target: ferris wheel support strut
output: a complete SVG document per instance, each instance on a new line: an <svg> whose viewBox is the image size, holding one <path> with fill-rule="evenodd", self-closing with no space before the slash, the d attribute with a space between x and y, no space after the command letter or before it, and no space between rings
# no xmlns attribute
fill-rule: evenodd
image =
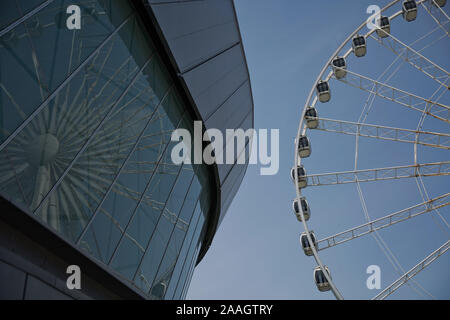
<svg viewBox="0 0 450 320"><path fill-rule="evenodd" d="M448 193L435 198L396 212L347 230L333 235L317 241L319 251L332 247L363 236L379 230L424 214L433 210L450 205L450 202L446 201L450 197L450 193Z"/></svg>
<svg viewBox="0 0 450 320"><path fill-rule="evenodd" d="M402 42L391 34L386 38L377 37L373 35L369 36L381 45L392 51L392 52L429 77L440 84L448 88L449 73L444 69L435 63L407 45Z"/></svg>
<svg viewBox="0 0 450 320"><path fill-rule="evenodd" d="M376 95L380 97L411 109L422 113L424 111L420 107L426 107L425 113L445 122L450 123L450 107L446 105L433 101L394 87L367 77L352 71L346 70L348 74L346 78L336 79L351 86Z"/></svg>
<svg viewBox="0 0 450 320"><path fill-rule="evenodd" d="M410 280L420 272L445 253L450 247L450 239L440 247L434 251L428 256L412 268L399 278L377 295L371 299L374 300L382 300L384 299L393 293L404 284Z"/></svg>
<svg viewBox="0 0 450 320"><path fill-rule="evenodd" d="M339 120L324 118L316 118L306 117L306 119L314 119L319 121L318 127L313 130L319 130L327 132L339 133L343 134L373 138L384 140L408 143L415 143L426 146L444 149L450 149L450 134L414 130L399 128L377 125Z"/></svg>
<svg viewBox="0 0 450 320"><path fill-rule="evenodd" d="M431 17L437 24L446 34L448 37L449 35L450 25L447 26L450 20L448 16L439 5L436 4L434 0L428 0L426 5L425 6L425 1L421 3L422 7L426 10ZM433 11L437 11L434 13L433 15Z"/></svg>

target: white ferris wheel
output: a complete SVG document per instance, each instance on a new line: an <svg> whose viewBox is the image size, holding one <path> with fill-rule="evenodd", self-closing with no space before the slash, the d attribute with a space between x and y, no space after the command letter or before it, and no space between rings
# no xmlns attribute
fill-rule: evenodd
<svg viewBox="0 0 450 320"><path fill-rule="evenodd" d="M321 70L304 105L295 142L295 159L291 174L296 190L296 197L293 202L294 213L305 229L300 236L300 243L305 255L314 257L317 267L312 271L318 291L331 291L337 299L344 299L339 285L346 280L339 278L339 272L332 274L333 261L325 263L324 252L342 245L351 248L353 241L371 235L396 272L394 281L380 289L372 299L385 299L405 284L426 295L433 297L414 277L445 254L450 246L449 226L445 216L450 194L448 188L450 136L449 126L450 112L446 95L449 89L449 76L448 68L450 19L445 0L396 0L383 7L375 19L374 28L368 29L366 20L341 43ZM441 244L411 267L403 266L383 236L397 227L422 218L430 220L440 234ZM348 225L343 217L337 226L338 230L330 235L322 236L330 229L313 223L319 213L312 213L316 203L308 202L308 192L327 198L327 192L337 193L336 188L341 188L340 195L355 187L359 211L363 213L364 224ZM363 186L381 184L380 198L385 186L406 180L414 188L414 192L404 189L393 195L391 202L403 198L402 191L411 196L415 192L417 201L399 209L386 212L370 212L367 203L373 193L363 192ZM311 173L312 169L320 167L311 147L316 141L321 141L317 148L330 150L320 154L323 173ZM336 208L336 214L344 216L345 210ZM352 159L352 168L345 160ZM348 169L334 170L345 165ZM410 234L416 232L413 225Z"/></svg>

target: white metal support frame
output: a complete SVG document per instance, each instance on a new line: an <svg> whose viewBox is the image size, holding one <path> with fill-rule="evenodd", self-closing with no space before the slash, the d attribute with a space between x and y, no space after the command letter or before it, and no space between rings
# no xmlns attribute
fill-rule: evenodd
<svg viewBox="0 0 450 320"><path fill-rule="evenodd" d="M317 242L319 251L332 247L363 236L376 231L424 214L436 209L444 207L450 204L449 200L450 192L441 196L435 198L385 216L369 222L350 229L322 239Z"/></svg>
<svg viewBox="0 0 450 320"><path fill-rule="evenodd" d="M364 21L354 33L350 34L347 38L336 50L329 60L324 66L318 76L311 89L305 105L302 112L298 129L297 136L298 137L302 135L306 132L306 126L304 123L306 108L311 105L310 102L313 96L315 89L315 84L321 79L323 75L331 64L335 56L342 50L346 43L350 41L354 34L358 33L361 29L365 27L366 23ZM320 258L314 246L312 246L312 251L314 258L322 271L326 279L330 285L332 291L337 300L343 300L343 297L335 285L327 271L326 271ZM299 139L296 139L295 145L294 166L295 168L301 164L301 159L298 155ZM313 243L311 238L309 229L304 217L302 210L300 210L302 221L306 234L309 243ZM294 170L295 174L295 182L296 186L297 200L300 201L301 194L300 190L298 186L298 174L297 170ZM383 8L383 11L389 8L400 0L395 0ZM317 101L317 97L314 98L314 102Z"/></svg>
<svg viewBox="0 0 450 320"><path fill-rule="evenodd" d="M381 45L391 50L394 54L398 56L429 77L434 80L448 89L449 72L407 45L402 42L391 34L385 38L377 37L372 34L370 37L376 41Z"/></svg>
<svg viewBox="0 0 450 320"><path fill-rule="evenodd" d="M333 119L321 118L313 118L319 121L318 127L314 129L329 132L340 133L350 135L367 137L385 140L417 144L444 149L450 149L450 134L414 130L391 127L379 125L367 124ZM311 117L307 117L307 119L312 119Z"/></svg>
<svg viewBox="0 0 450 320"><path fill-rule="evenodd" d="M387 100L391 101L422 113L425 106L427 111L425 113L445 122L450 123L450 107L440 103L436 102L430 100L408 92L359 74L349 70L347 70L347 78L336 79L349 85L376 95Z"/></svg>
<svg viewBox="0 0 450 320"><path fill-rule="evenodd" d="M450 247L450 239L440 247L412 268L377 295L371 300L382 300L384 299L394 292L404 284L406 283L423 270L438 258L444 254Z"/></svg>
<svg viewBox="0 0 450 320"><path fill-rule="evenodd" d="M450 23L450 20L447 14L436 4L434 0L429 0L421 3L422 6L443 31L445 32L447 36L449 36L450 26L449 21Z"/></svg>
<svg viewBox="0 0 450 320"><path fill-rule="evenodd" d="M307 175L309 187L314 186L334 185L351 183L388 180L407 178L411 178L419 175L423 177L432 176L441 176L450 175L450 161L443 162L429 163L412 165L369 169L337 172L317 174Z"/></svg>

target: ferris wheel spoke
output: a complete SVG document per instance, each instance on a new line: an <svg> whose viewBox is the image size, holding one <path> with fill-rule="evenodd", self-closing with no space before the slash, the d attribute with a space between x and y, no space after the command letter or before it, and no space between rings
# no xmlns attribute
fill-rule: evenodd
<svg viewBox="0 0 450 320"><path fill-rule="evenodd" d="M391 34L387 38L376 37L372 34L370 37L376 41L381 45L391 50L395 54L407 62L420 71L437 82L441 85L448 88L449 73L444 69L429 59L422 55L417 51L408 46L396 38Z"/></svg>
<svg viewBox="0 0 450 320"><path fill-rule="evenodd" d="M80 170L76 168L72 168L73 172L69 175L71 178L71 182L79 187L84 191L91 197L95 197L95 202L99 201L99 197L96 197L96 193L100 194L100 195L104 193L109 181L99 174L93 175L89 172L83 169ZM87 187L83 185L83 182L86 181L86 174L91 178ZM105 171L104 174L107 175L112 175L112 171Z"/></svg>
<svg viewBox="0 0 450 320"><path fill-rule="evenodd" d="M139 71L139 67L136 66L128 72L123 72L132 60L132 57L128 57L114 72L111 76L107 76L100 72L99 73L102 77L105 82L101 88L92 97L89 95L95 91L92 90L96 89L98 82L96 81L89 87L87 95L84 97L87 102L87 106L90 107L95 104L97 104L97 99L104 96L105 90L111 87L120 89L123 84L129 83L130 79L134 77L137 71ZM70 110L74 108L76 101L73 101L69 109ZM104 63L108 62L109 57L106 57L103 62ZM108 94L109 99L114 98L114 95Z"/></svg>
<svg viewBox="0 0 450 320"><path fill-rule="evenodd" d="M182 230L185 231L187 230L186 226L188 226L188 223L180 218L179 218L177 214L170 211L166 208L162 214L169 222L177 227ZM183 226L177 224L180 222Z"/></svg>
<svg viewBox="0 0 450 320"><path fill-rule="evenodd" d="M153 148L157 147L161 145L164 145L168 143L168 141L164 141L164 137L161 133L161 137L163 137L162 141L159 141L155 143L142 145L137 148L137 150L141 151L149 149L155 149ZM160 135L159 133L158 135Z"/></svg>
<svg viewBox="0 0 450 320"><path fill-rule="evenodd" d="M55 183L51 188L44 199L40 203L33 211L34 212L40 210L43 204L52 193L56 190L66 174L71 170L76 162L82 155L88 147L92 141L96 138L96 136L101 129L104 123L109 119L112 112L119 104L128 93L130 89L138 79L140 73L137 73L131 81L123 91L114 104L106 113L101 120L93 130L90 136L86 140L81 147L77 152L74 158L65 170L63 174L59 177ZM140 69L143 71L148 64L150 60L147 60Z"/></svg>
<svg viewBox="0 0 450 320"><path fill-rule="evenodd" d="M143 200L142 202L148 205L153 209L157 210L161 210L162 208L165 204L164 202L158 201L152 198L148 195L144 195Z"/></svg>
<svg viewBox="0 0 450 320"><path fill-rule="evenodd" d="M61 141L68 141L64 144L69 148L78 145L84 141L85 141L91 129L101 118L103 114L96 112L93 114L86 110L83 116L80 116L81 120L75 122L70 120L67 124L67 131L61 134ZM112 107L115 102L105 101L105 103L99 106L102 110L106 110ZM85 107L80 107L80 109L85 109ZM83 121L85 122L83 124L79 123ZM115 93L117 89L113 91Z"/></svg>
<svg viewBox="0 0 450 320"><path fill-rule="evenodd" d="M400 277L390 285L372 299L374 300L380 300L384 299L394 292L404 284L410 280L420 272L445 253L450 247L450 239L440 247L434 251L424 259Z"/></svg>
<svg viewBox="0 0 450 320"><path fill-rule="evenodd" d="M144 135L143 138L148 138L157 136L161 136L165 134L171 135L173 131L174 130L160 130L162 131L157 131L159 132Z"/></svg>
<svg viewBox="0 0 450 320"><path fill-rule="evenodd" d="M6 95L13 105L16 110L16 111L20 116L22 119L26 119L26 114L22 109L18 103L16 101L13 96L7 89L4 85L4 84L0 82L0 87Z"/></svg>
<svg viewBox="0 0 450 320"><path fill-rule="evenodd" d="M431 211L437 209L444 207L450 204L449 200L450 196L450 192L445 194L421 203L374 220L350 229L325 238L318 241L318 251L323 250L349 241L358 238L376 231L410 219Z"/></svg>
<svg viewBox="0 0 450 320"><path fill-rule="evenodd" d="M86 219L86 215L80 206L82 205L86 205L86 203L83 196L76 192L71 184L67 183L63 183L61 186L61 191L59 195L60 199L60 203L63 209L62 212L70 213L71 215L75 217L79 220L82 225ZM45 215L45 211L43 211L43 215Z"/></svg>
<svg viewBox="0 0 450 320"><path fill-rule="evenodd" d="M181 230L186 231L189 223L178 217L175 213L171 212L166 208L162 215L171 223ZM128 192L121 191L118 186L114 186L113 192L133 200L138 201L140 198L140 193L122 185L120 185L120 188L124 189ZM148 196L144 196L142 202L148 205L157 210L161 210L161 208L166 203L157 201ZM100 207L100 211L106 214L104 209ZM134 193L136 195L131 197L130 193Z"/></svg>
<svg viewBox="0 0 450 320"><path fill-rule="evenodd" d="M80 65L61 83L55 89L38 107L33 110L21 124L14 130L12 134L5 139L0 145L0 151L19 133L25 128L27 127L29 123L33 121L36 116L40 113L43 108L47 107L54 97L56 97L77 74L81 70L95 57L97 56L102 49L126 24L133 16L133 14L131 14L105 39L102 42Z"/></svg>
<svg viewBox="0 0 450 320"><path fill-rule="evenodd" d="M72 112L66 112L69 116L67 117L72 126L78 125L80 121L86 121L95 117L90 117L82 116L90 110L92 105L102 94L105 89L113 80L118 74L118 72L124 68L128 62L128 59L116 70L111 77L109 77L103 87L98 91L94 97L90 98L91 93L97 85L100 75L103 71L105 65L111 55L116 38L112 38L107 52L101 63L99 70L97 72L96 78L88 87L87 82L90 75L89 71L84 74L81 86L79 88L69 107L67 99L63 105L63 110L72 110ZM104 101L102 106L96 103L97 108L106 106L115 95L118 90L119 86L116 85L113 92L109 94L108 98ZM91 71L95 66L100 56L100 50L93 59L93 60L86 69ZM64 130L69 134L72 132L71 140L75 139L78 135L73 133L70 126L70 130ZM87 91L86 95L82 101L78 101L84 91ZM70 89L70 83L66 90L66 97L69 95ZM129 77L123 77L123 82ZM62 139L66 138L65 134ZM77 110L77 112L73 112L73 110Z"/></svg>
<svg viewBox="0 0 450 320"><path fill-rule="evenodd" d="M145 248L140 244L138 240L136 240L133 236L126 232L122 234L135 244L142 253L145 253ZM135 264L130 264L130 266L132 266ZM128 267L126 266L125 266L124 269Z"/></svg>
<svg viewBox="0 0 450 320"><path fill-rule="evenodd" d="M124 120L123 122L117 123L108 127L107 127L102 131L106 132L100 136L96 140L96 144L105 146L115 144L122 144L127 142L127 139L131 143L136 140L140 133L139 126L144 120L150 119L153 115L153 113L149 113L144 116L136 117L136 114L132 115L134 116L133 122L131 122L131 119ZM135 132L134 134L129 136L123 137L120 133L125 130L134 130ZM142 111L143 109L138 111Z"/></svg>
<svg viewBox="0 0 450 320"><path fill-rule="evenodd" d="M450 161L441 162L401 166L384 168L380 168L329 173L309 175L305 176L308 178L308 186L313 186L334 185L351 183L375 181L408 178L419 176L425 177L432 176L444 176L450 174Z"/></svg>
<svg viewBox="0 0 450 320"><path fill-rule="evenodd" d="M0 37L11 31L21 24L25 21L39 13L41 11L54 1L55 0L47 0L28 12L21 18L16 20L1 30L0 31Z"/></svg>
<svg viewBox="0 0 450 320"><path fill-rule="evenodd" d="M362 123L323 118L316 118L306 117L306 120L311 119L318 120L318 127L314 129L330 132L347 134L350 135L367 137L400 142L411 143L416 143L421 145L445 149L450 149L450 134L439 133L405 129Z"/></svg>
<svg viewBox="0 0 450 320"><path fill-rule="evenodd" d="M422 1L421 6L426 10L431 17L446 34L448 36L449 36L450 26L449 21L450 23L450 19L448 16L440 6L436 4L434 0L429 0L425 5Z"/></svg>
<svg viewBox="0 0 450 320"><path fill-rule="evenodd" d="M404 106L421 113L425 110L425 113L448 123L450 122L450 108L443 104L429 100L386 84L364 76L349 70L346 70L347 74L346 78L337 79L334 75L333 77L338 80L351 86L373 94L385 99Z"/></svg>

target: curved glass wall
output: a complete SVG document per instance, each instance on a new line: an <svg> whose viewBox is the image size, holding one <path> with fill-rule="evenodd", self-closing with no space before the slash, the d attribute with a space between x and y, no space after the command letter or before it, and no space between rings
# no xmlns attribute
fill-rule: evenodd
<svg viewBox="0 0 450 320"><path fill-rule="evenodd" d="M171 132L178 127L192 130L193 121L135 11L128 1L104 0L78 1L82 13L80 30L68 30L66 26L67 8L73 1L4 0L0 2L0 154L0 195L37 217L64 237L112 270L152 299L183 298L201 245L207 215L210 208L208 178L205 166L175 165L169 159L173 144L170 140Z"/></svg>

